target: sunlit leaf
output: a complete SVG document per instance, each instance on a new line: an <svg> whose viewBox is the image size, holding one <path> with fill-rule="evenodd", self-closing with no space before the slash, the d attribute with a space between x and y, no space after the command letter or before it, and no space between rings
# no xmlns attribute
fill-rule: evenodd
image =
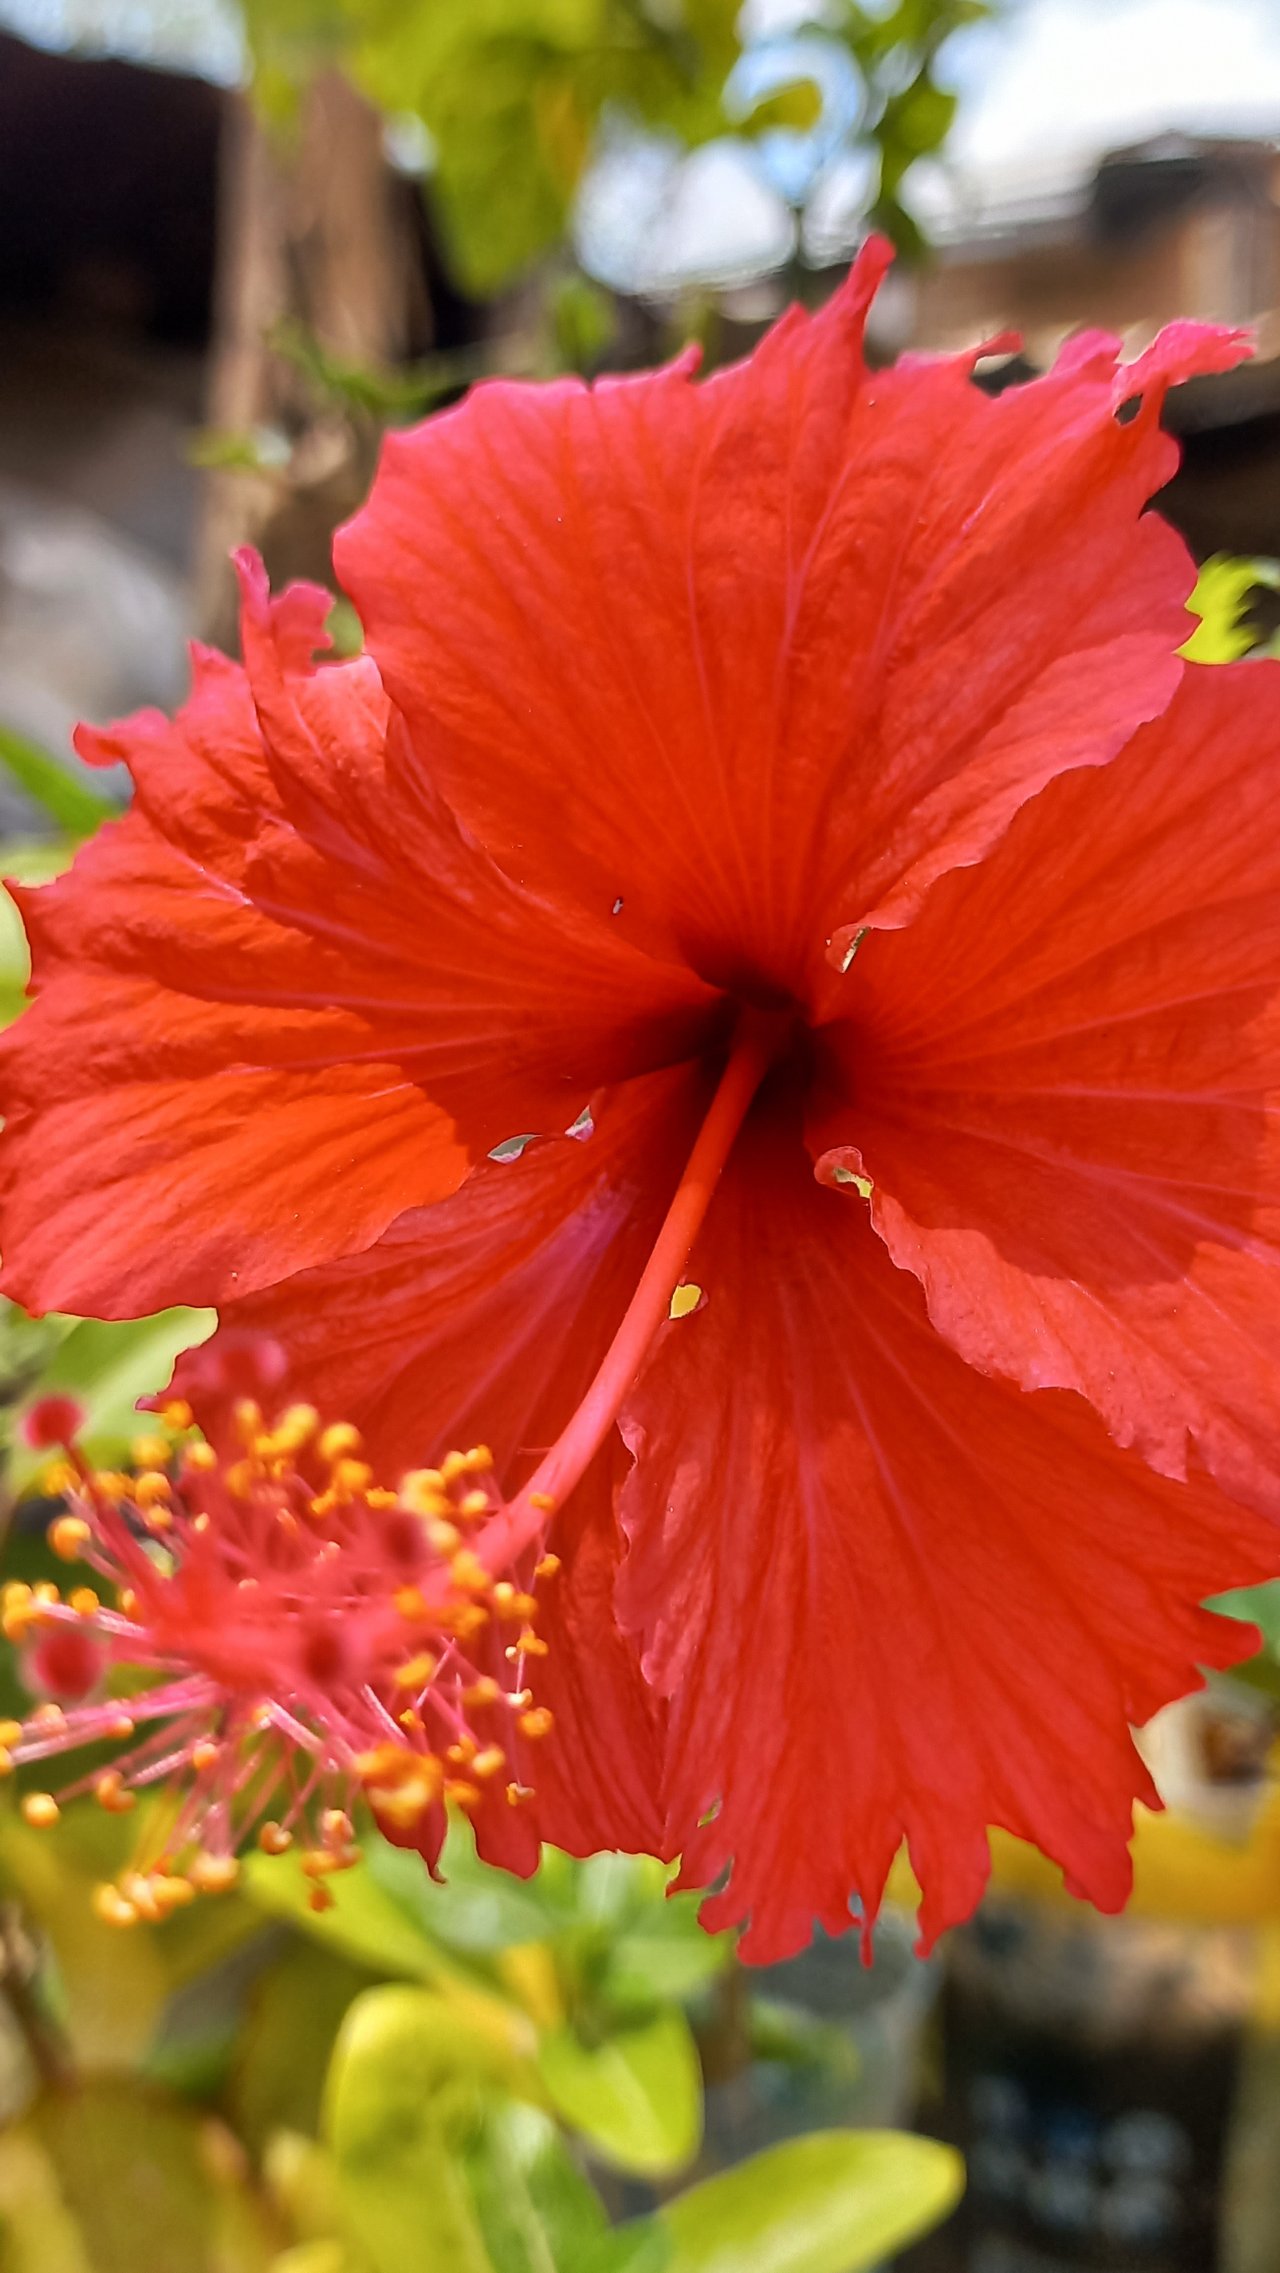
<svg viewBox="0 0 1280 2273"><path fill-rule="evenodd" d="M644 2023L617 2031L598 2044L588 2045L569 2027L546 2034L539 2047L538 2068L558 2114L588 2141L595 2152L622 2169L656 2177L680 2169L692 2159L700 2145L702 2120L701 2082L696 2050L688 2024L678 2009L667 2009Z"/></svg>
<svg viewBox="0 0 1280 2273"><path fill-rule="evenodd" d="M482 2127L486 2094L503 2076L487 2040L461 2028L447 2003L423 1990L389 1987L371 1990L354 2003L341 2033L327 2085L326 2126L346 2218L379 2273L495 2273L462 2166L461 2151Z"/></svg>
<svg viewBox="0 0 1280 2273"><path fill-rule="evenodd" d="M1237 558L1219 553L1204 563L1186 606L1201 621L1179 651L1187 659L1198 664L1218 664L1236 660L1247 654L1258 642L1257 630L1248 622L1249 602L1259 587L1280 588L1280 564L1269 560Z"/></svg>
<svg viewBox="0 0 1280 2273"><path fill-rule="evenodd" d="M661 2210L658 2221L673 2239L668 2273L788 2273L861 2273L891 2256L949 2213L964 2187L962 2158L947 2146L901 2133L873 2132L822 2132L785 2142L681 2194Z"/></svg>

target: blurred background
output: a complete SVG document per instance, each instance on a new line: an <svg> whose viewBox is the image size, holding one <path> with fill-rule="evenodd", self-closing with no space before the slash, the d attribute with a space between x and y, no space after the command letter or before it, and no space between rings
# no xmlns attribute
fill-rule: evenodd
<svg viewBox="0 0 1280 2273"><path fill-rule="evenodd" d="M1176 315L1255 326L1257 359L1179 390L1167 408L1184 460L1162 503L1202 564L1192 653L1207 663L1276 649L1280 607L1280 21L1278 0L304 0L0 0L0 852L7 875L51 874L124 794L71 756L72 723L182 699L190 635L236 644L226 552L251 539L273 574L329 580L330 535L365 494L383 431L445 404L485 373L591 373L652 363L696 337L711 364L745 351L790 297L819 303L873 224L901 251L874 313L875 357L1021 335L978 366L982 386L1018 385L1082 323L1116 330L1135 354ZM889 1914L869 1968L849 1941L750 1976L646 1863L552 1859L531 1889L491 1879L456 1835L443 1891L383 1847L323 1914L264 1856L224 1901L119 1935L92 1913L92 1885L120 1866L136 1826L74 1808L51 1837L0 1807L0 2273L764 2273L847 2273L891 2259L931 2273L1276 2273L1280 2265L1280 1809L1271 1774L1280 1699L1280 1614L1267 1591L1230 1606L1261 1621L1265 1647L1240 1676L1165 1717L1145 1738L1169 1811L1139 1823L1135 1907L1116 1922L1082 1913L1031 1856L1000 1843L989 1903L925 1965L913 1956L906 1910ZM127 1461L134 1404L210 1321L187 1313L120 1327L24 1316L0 1310L0 1390L6 1415L4 1576L41 1576L47 1512L18 1424L33 1396L67 1388L87 1404L89 1451ZM961 2148L969 2185L957 2209L950 2161L874 2136L831 2163L806 2135L843 2125L902 2128ZM0 1016L15 1015L26 975L19 927L0 904ZM359 629L335 599L339 651ZM0 1710L21 1704L9 1665Z"/></svg>

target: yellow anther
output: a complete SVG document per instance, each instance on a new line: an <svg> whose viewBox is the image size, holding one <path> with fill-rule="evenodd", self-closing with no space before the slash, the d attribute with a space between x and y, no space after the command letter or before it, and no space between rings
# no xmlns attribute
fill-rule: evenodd
<svg viewBox="0 0 1280 2273"><path fill-rule="evenodd" d="M169 1476L159 1469L149 1469L137 1477L134 1482L133 1495L136 1505L145 1511L173 1499L173 1487Z"/></svg>
<svg viewBox="0 0 1280 2273"><path fill-rule="evenodd" d="M58 1804L53 1795L47 1792L33 1792L25 1795L21 1802L21 1813L28 1826L39 1829L49 1829L58 1822L60 1813Z"/></svg>
<svg viewBox="0 0 1280 2273"><path fill-rule="evenodd" d="M260 1465L250 1458L245 1458L231 1464L225 1471L224 1480L228 1492L237 1499L247 1499L260 1479Z"/></svg>
<svg viewBox="0 0 1280 2273"><path fill-rule="evenodd" d="M162 1915L166 1915L174 1909L188 1905L195 1900L197 1889L188 1876L157 1871L151 1875L151 1886L153 1897Z"/></svg>
<svg viewBox="0 0 1280 2273"><path fill-rule="evenodd" d="M210 1515L205 1511L201 1511L192 1519L191 1528L195 1534L204 1534L210 1529Z"/></svg>
<svg viewBox="0 0 1280 2273"><path fill-rule="evenodd" d="M399 1615L409 1621L424 1619L427 1614L427 1603L421 1589L415 1586L405 1586L398 1589L393 1596L394 1607Z"/></svg>
<svg viewBox="0 0 1280 2273"><path fill-rule="evenodd" d="M127 1713L121 1711L112 1721L105 1733L114 1741L123 1742L132 1738L136 1732L136 1723Z"/></svg>
<svg viewBox="0 0 1280 2273"><path fill-rule="evenodd" d="M7 1718L0 1721L0 1745L9 1748L19 1743L23 1735L23 1727L19 1721Z"/></svg>
<svg viewBox="0 0 1280 2273"><path fill-rule="evenodd" d="M543 1512L551 1512L557 1504L553 1496L544 1492L537 1492L529 1494L529 1504L531 1508Z"/></svg>
<svg viewBox="0 0 1280 2273"><path fill-rule="evenodd" d="M95 1800L108 1813L125 1813L131 1811L136 1803L135 1795L125 1784L121 1772L116 1769L108 1769L98 1776L93 1787Z"/></svg>
<svg viewBox="0 0 1280 2273"><path fill-rule="evenodd" d="M131 1461L137 1471L163 1468L172 1456L173 1446L162 1436L152 1434L140 1436L132 1441L130 1448Z"/></svg>
<svg viewBox="0 0 1280 2273"><path fill-rule="evenodd" d="M194 1886L202 1892L213 1894L227 1891L235 1885L239 1875L239 1863L236 1856L203 1851L197 1854L190 1865L188 1875Z"/></svg>
<svg viewBox="0 0 1280 2273"><path fill-rule="evenodd" d="M192 1471L203 1473L210 1473L218 1467L217 1455L212 1446L204 1442L198 1442L191 1445L184 1454L185 1465Z"/></svg>
<svg viewBox="0 0 1280 2273"><path fill-rule="evenodd" d="M459 1768L468 1768L475 1756L478 1748L474 1739L467 1735L449 1747L444 1755L447 1764Z"/></svg>
<svg viewBox="0 0 1280 2273"><path fill-rule="evenodd" d="M5 1778L14 1772L15 1763L8 1747L0 1746L0 1778Z"/></svg>
<svg viewBox="0 0 1280 2273"><path fill-rule="evenodd" d="M464 1810L468 1809L478 1803L482 1795L478 1786L471 1782L461 1779L454 1779L446 1782L444 1795L447 1802Z"/></svg>
<svg viewBox="0 0 1280 2273"><path fill-rule="evenodd" d="M446 1486L454 1484L466 1476L470 1464L468 1454L455 1450L449 1452L441 1463L440 1474Z"/></svg>
<svg viewBox="0 0 1280 2273"><path fill-rule="evenodd" d="M190 1759L191 1766L198 1773L205 1773L216 1764L220 1756L220 1746L212 1739L205 1738L197 1741L192 1748Z"/></svg>
<svg viewBox="0 0 1280 2273"><path fill-rule="evenodd" d="M170 1431L181 1432L193 1426L193 1415L190 1407L184 1400L169 1400L161 1409L159 1416L164 1427Z"/></svg>
<svg viewBox="0 0 1280 2273"><path fill-rule="evenodd" d="M138 1871L130 1871L123 1875L120 1882L120 1890L123 1896L136 1910L139 1915L149 1923L159 1923L164 1915L162 1904L157 1897L154 1882L150 1876Z"/></svg>
<svg viewBox="0 0 1280 2273"><path fill-rule="evenodd" d="M515 1806L526 1802L534 1796L532 1788L513 1781L507 1784L505 1795L509 1805Z"/></svg>
<svg viewBox="0 0 1280 2273"><path fill-rule="evenodd" d="M92 1899L92 1907L101 1921L111 1926L126 1927L137 1923L139 1914L135 1906L123 1896L118 1888L109 1882L96 1886Z"/></svg>
<svg viewBox="0 0 1280 2273"><path fill-rule="evenodd" d="M520 1711L532 1704L532 1691L526 1688L509 1693L506 1700L512 1711Z"/></svg>
<svg viewBox="0 0 1280 2273"><path fill-rule="evenodd" d="M262 1852L272 1856L278 1856L287 1851L293 1843L292 1833L277 1821L269 1820L262 1824L258 1833L258 1845Z"/></svg>
<svg viewBox="0 0 1280 2273"><path fill-rule="evenodd" d="M37 1706L29 1718L32 1728L56 1735L64 1734L67 1724L66 1715L62 1707L50 1699Z"/></svg>
<svg viewBox="0 0 1280 2273"><path fill-rule="evenodd" d="M454 1583L460 1590L487 1592L491 1582L491 1575L479 1558L471 1549L463 1548L454 1555L449 1565L450 1575Z"/></svg>
<svg viewBox="0 0 1280 2273"><path fill-rule="evenodd" d="M39 1608L28 1591L26 1602L7 1604L0 1614L0 1631L10 1643L19 1644L27 1639L33 1624L38 1624L40 1615Z"/></svg>
<svg viewBox="0 0 1280 2273"><path fill-rule="evenodd" d="M414 1707L408 1707L395 1714L396 1724L411 1734L420 1733L424 1725L420 1714Z"/></svg>
<svg viewBox="0 0 1280 2273"><path fill-rule="evenodd" d="M308 1894L308 1907L315 1913L324 1913L335 1906L335 1899L331 1891L324 1885L318 1883L312 1885Z"/></svg>
<svg viewBox="0 0 1280 2273"><path fill-rule="evenodd" d="M531 1628L526 1627L518 1637L518 1650L526 1655L534 1657L546 1657L549 1653L549 1644Z"/></svg>
<svg viewBox="0 0 1280 2273"><path fill-rule="evenodd" d="M246 1446L262 1435L264 1428L264 1418L260 1407L254 1399L242 1398L234 1404L233 1417L238 1435Z"/></svg>
<svg viewBox="0 0 1280 2273"><path fill-rule="evenodd" d="M174 1518L172 1509L160 1502L141 1511L146 1528L151 1535L160 1536L172 1529Z"/></svg>
<svg viewBox="0 0 1280 2273"><path fill-rule="evenodd" d="M49 1546L59 1559L68 1562L79 1560L92 1535L90 1526L81 1516L63 1515L58 1517L49 1525L47 1535Z"/></svg>
<svg viewBox="0 0 1280 2273"><path fill-rule="evenodd" d="M303 1403L298 1403L287 1408L278 1418L270 1435L271 1450L276 1454L291 1455L301 1450L315 1434L320 1425L320 1416L313 1406Z"/></svg>
<svg viewBox="0 0 1280 2273"><path fill-rule="evenodd" d="M139 1606L138 1596L133 1588L123 1587L117 1590L116 1600L118 1609L123 1616L132 1619L136 1617Z"/></svg>
<svg viewBox="0 0 1280 2273"><path fill-rule="evenodd" d="M321 1835L326 1844L349 1844L354 1835L354 1829L350 1816L342 1809L332 1808L324 1811L321 1817Z"/></svg>
<svg viewBox="0 0 1280 2273"><path fill-rule="evenodd" d="M422 1651L396 1669L393 1676L394 1685L401 1690L416 1690L425 1686L430 1680L436 1669L438 1660L430 1651Z"/></svg>
<svg viewBox="0 0 1280 2273"><path fill-rule="evenodd" d="M462 1535L456 1526L442 1517L429 1517L427 1521L427 1538L432 1551L443 1558L448 1558L459 1548Z"/></svg>
<svg viewBox="0 0 1280 2273"><path fill-rule="evenodd" d="M500 1685L492 1676L484 1675L479 1678L462 1692L461 1699L463 1706L469 1709L477 1706L490 1705L499 1701L504 1694Z"/></svg>
<svg viewBox="0 0 1280 2273"><path fill-rule="evenodd" d="M388 1511L399 1506L399 1495L395 1490L380 1486L370 1486L365 1495L369 1508L381 1511Z"/></svg>
<svg viewBox="0 0 1280 2273"><path fill-rule="evenodd" d="M477 1488L468 1492L459 1503L459 1513L464 1519L474 1520L488 1514L491 1505L489 1495L482 1489Z"/></svg>
<svg viewBox="0 0 1280 2273"><path fill-rule="evenodd" d="M60 1498L76 1490L80 1482L79 1474L69 1462L61 1460L50 1463L43 1471L39 1480L39 1488L43 1495L49 1498Z"/></svg>
<svg viewBox="0 0 1280 2273"><path fill-rule="evenodd" d="M353 1497L365 1492L373 1478L373 1469L365 1461L345 1456L334 1463L332 1474L332 1490L347 1497Z"/></svg>
<svg viewBox="0 0 1280 2273"><path fill-rule="evenodd" d="M505 1764L505 1754L501 1747L494 1745L486 1748L477 1754L471 1764L471 1774L482 1781L490 1780L499 1773Z"/></svg>
<svg viewBox="0 0 1280 2273"><path fill-rule="evenodd" d="M449 1505L444 1490L442 1473L437 1469L428 1468L409 1471L402 1477L399 1488L399 1501L411 1512L425 1516L440 1513Z"/></svg>
<svg viewBox="0 0 1280 2273"><path fill-rule="evenodd" d="M86 1619L94 1617L100 1611L101 1603L98 1594L92 1587L84 1586L73 1589L68 1598L68 1606L79 1616Z"/></svg>
<svg viewBox="0 0 1280 2273"><path fill-rule="evenodd" d="M329 1465L359 1451L362 1442L359 1430L348 1422L336 1422L325 1428L318 1439L317 1448L320 1457Z"/></svg>
<svg viewBox="0 0 1280 2273"><path fill-rule="evenodd" d="M471 1448L465 1455L468 1470L473 1473L480 1474L490 1471L494 1464L492 1450L486 1445L482 1444Z"/></svg>
<svg viewBox="0 0 1280 2273"><path fill-rule="evenodd" d="M540 1739L549 1733L554 1725L554 1716L547 1707L535 1707L521 1713L518 1718L518 1726L522 1734L532 1740Z"/></svg>
<svg viewBox="0 0 1280 2273"><path fill-rule="evenodd" d="M553 1553L548 1553L541 1558L535 1567L534 1576L540 1580L545 1580L554 1576L561 1569L561 1558Z"/></svg>

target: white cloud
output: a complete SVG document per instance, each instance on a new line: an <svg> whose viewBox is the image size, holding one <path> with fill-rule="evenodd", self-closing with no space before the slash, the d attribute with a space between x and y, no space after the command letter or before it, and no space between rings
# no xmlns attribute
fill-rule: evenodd
<svg viewBox="0 0 1280 2273"><path fill-rule="evenodd" d="M966 169L1067 155L1085 156L1168 129L1235 134L1280 134L1280 9L1274 0L1030 0L1007 25L955 48L958 71L967 83L949 154Z"/></svg>

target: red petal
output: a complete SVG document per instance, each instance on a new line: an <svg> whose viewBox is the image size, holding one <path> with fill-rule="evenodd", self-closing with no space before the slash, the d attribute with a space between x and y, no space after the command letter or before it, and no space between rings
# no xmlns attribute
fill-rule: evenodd
<svg viewBox="0 0 1280 2273"><path fill-rule="evenodd" d="M622 1421L637 1462L621 1501L631 1545L619 1595L622 1618L643 1635L647 1676L670 1696L669 1829L693 1885L730 1877L703 1912L713 1926L750 1919L745 1954L770 1960L803 1946L815 1916L829 1932L848 1926L851 1892L873 1916L894 1854L905 1836L923 1892L924 1940L971 1910L987 1876L986 1826L1000 1823L1058 1860L1070 1885L1107 1909L1125 1900L1132 1799L1152 1794L1127 1726L1198 1683L1197 1667L1246 1655L1256 1637L1198 1608L1206 1593L1277 1569L1280 1538L1204 1484L1172 1485L1113 1447L1083 1401L1058 1394L1032 1396L973 1374L929 1327L916 1282L894 1269L866 1224L862 1201L817 1186L799 1143L760 1113L730 1165L689 1268L709 1297L703 1310L668 1327Z"/></svg>
<svg viewBox="0 0 1280 2273"><path fill-rule="evenodd" d="M1280 665L1251 663L1189 672L1171 710L1101 776L1060 781L1026 809L984 866L943 881L910 932L866 942L847 983L863 1013L841 1032L849 1101L824 1115L816 1143L855 1139L875 1188L872 1219L895 1259L921 1277L934 1323L972 1364L1031 1386L1075 1387L1090 1398L1112 1433L1170 1476L1184 1473L1189 1440L1225 1488L1272 1513L1280 1512L1280 844L1274 812Z"/></svg>
<svg viewBox="0 0 1280 2273"><path fill-rule="evenodd" d="M1114 353L992 399L970 384L970 357L868 374L861 356L862 321L886 257L877 241L816 320L791 311L748 363L694 386L688 360L658 374L597 385L492 383L414 433L390 436L369 505L339 537L337 558L388 686L462 817L510 872L557 891L571 876L584 902L644 936L678 939L703 971L800 988L815 942L839 922L903 922L935 875L981 856L1022 801L1058 771L1109 759L1176 686L1193 566L1179 538L1141 508L1174 468L1174 452L1150 405L1121 425ZM1203 332L1178 343L1175 366L1242 349Z"/></svg>
<svg viewBox="0 0 1280 2273"><path fill-rule="evenodd" d="M270 604L259 575L246 567L245 644L254 675L200 653L191 701L172 727L153 713L81 740L98 758L127 758L138 782L136 807L83 850L68 877L22 899L32 943L37 1001L0 1049L6 1115L6 1287L29 1305L129 1315L170 1302L222 1300L371 1242L402 1211L453 1191L474 1156L510 1134L567 1126L597 1083L684 1055L716 999L688 970L654 963L606 923L524 893L468 842L411 765L388 782L388 704L368 662L298 676L291 666L322 634L312 588Z"/></svg>
<svg viewBox="0 0 1280 2273"><path fill-rule="evenodd" d="M290 1393L307 1397L327 1415L354 1419L380 1475L438 1459L449 1447L483 1441L493 1450L504 1489L514 1489L566 1422L592 1377L633 1291L683 1165L704 1099L700 1078L686 1069L641 1079L598 1100L594 1135L532 1144L515 1162L483 1164L451 1199L401 1218L370 1250L227 1307L220 1335L177 1367L173 1393L197 1399L222 1335L262 1334L282 1346L288 1358ZM541 1834L578 1853L609 1845L657 1852L664 1836L658 1806L660 1705L641 1682L636 1652L619 1632L610 1606L618 1548L607 1450L557 1523L552 1542L565 1567L546 1587L542 1629L551 1646L537 1694L555 1713L555 1734L532 1750Z"/></svg>

